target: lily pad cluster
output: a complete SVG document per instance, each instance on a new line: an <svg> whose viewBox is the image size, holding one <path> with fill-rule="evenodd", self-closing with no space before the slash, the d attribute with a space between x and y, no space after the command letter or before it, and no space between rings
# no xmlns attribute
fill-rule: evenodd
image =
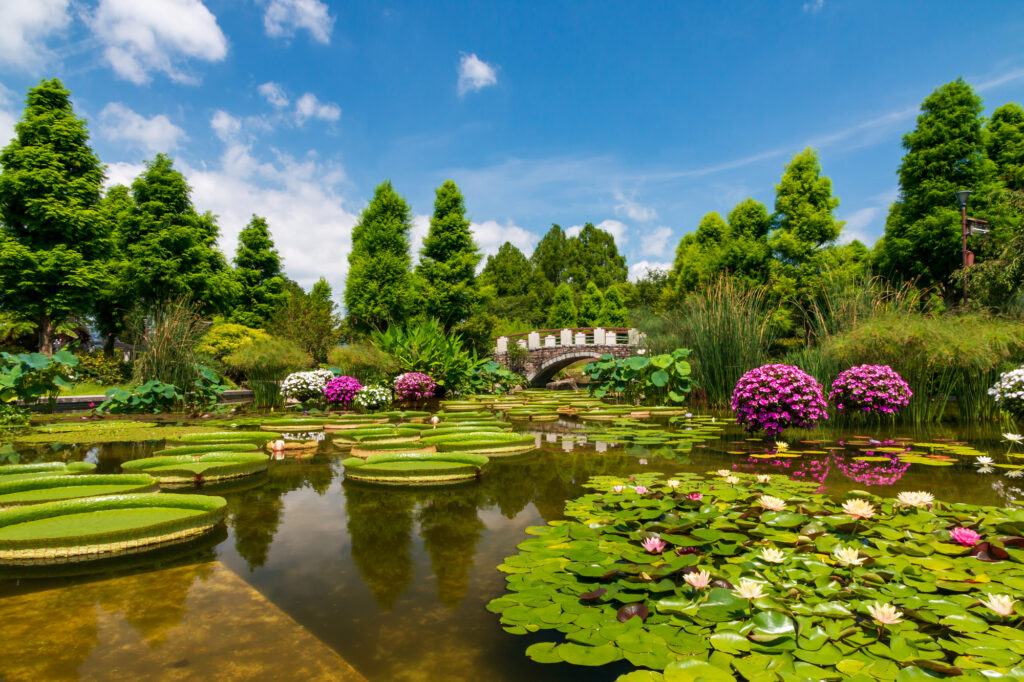
<svg viewBox="0 0 1024 682"><path fill-rule="evenodd" d="M744 475L724 470L715 476L680 474L668 481L647 473L628 479L596 476L589 484L594 491L566 504L566 519L526 530L531 536L499 568L508 574L508 593L488 604L510 634L550 632L551 638L528 646L526 654L537 661L599 666L625 659L637 669L618 678L621 682L703 680L921 680L960 675L964 679L1020 679L1024 674L1024 609L1016 596L1024 592L1024 509L944 503L923 490L888 499L855 490L840 500L812 492L818 485L769 475Z"/></svg>

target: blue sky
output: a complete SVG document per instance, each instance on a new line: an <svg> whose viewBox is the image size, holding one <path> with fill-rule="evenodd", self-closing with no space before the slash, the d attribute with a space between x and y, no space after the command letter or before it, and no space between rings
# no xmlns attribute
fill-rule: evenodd
<svg viewBox="0 0 1024 682"><path fill-rule="evenodd" d="M590 221L613 232L634 273L670 263L675 245L709 210L723 213L749 195L769 204L786 161L805 146L814 145L841 201L837 215L848 222L843 239L859 238L870 244L882 233L887 206L895 196L901 134L912 128L921 100L940 85L962 75L983 95L988 111L1007 101L1024 102L1024 6L1016 2L963 3L806 0L749 3L497 2L344 3L322 0L0 0L0 137L8 139L26 89L43 77L60 77L72 91L112 182L129 182L158 150L172 154L193 185L196 207L218 213L225 252L233 255L237 233L253 212L267 216L289 274L307 286L323 275L341 292L352 226L379 181L389 178L413 206L417 242L426 230L435 187L449 177L462 186L478 242L490 254L507 239L528 252L552 222L568 228Z"/></svg>

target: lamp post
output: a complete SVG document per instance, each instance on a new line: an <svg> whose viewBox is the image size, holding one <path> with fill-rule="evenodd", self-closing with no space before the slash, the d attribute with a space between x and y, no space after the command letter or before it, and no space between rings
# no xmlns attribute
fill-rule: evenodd
<svg viewBox="0 0 1024 682"><path fill-rule="evenodd" d="M968 200L972 192L969 190L961 190L954 193L961 207L962 227L962 267L965 271L968 265L967 238L967 220L966 211ZM967 300L967 287L966 274L964 272L962 301L965 308Z"/></svg>

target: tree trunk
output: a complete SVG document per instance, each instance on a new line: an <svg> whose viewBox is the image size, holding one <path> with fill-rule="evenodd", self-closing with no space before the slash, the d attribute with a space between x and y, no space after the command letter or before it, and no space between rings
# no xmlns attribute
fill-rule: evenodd
<svg viewBox="0 0 1024 682"><path fill-rule="evenodd" d="M107 337L104 346L104 356L108 359L112 359L114 356L116 336L113 332L107 334Z"/></svg>
<svg viewBox="0 0 1024 682"><path fill-rule="evenodd" d="M53 355L53 345L54 325L52 320L48 314L42 313L39 319L39 352L48 355Z"/></svg>

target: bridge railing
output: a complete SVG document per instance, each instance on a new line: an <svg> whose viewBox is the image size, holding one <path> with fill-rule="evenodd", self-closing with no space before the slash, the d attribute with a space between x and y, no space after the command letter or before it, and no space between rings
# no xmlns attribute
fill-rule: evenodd
<svg viewBox="0 0 1024 682"><path fill-rule="evenodd" d="M577 327L575 328L547 329L497 337L495 340L494 355L505 355L512 344L517 344L528 351L546 348L600 346L620 345L625 346L638 346L645 335L635 328L623 327Z"/></svg>

